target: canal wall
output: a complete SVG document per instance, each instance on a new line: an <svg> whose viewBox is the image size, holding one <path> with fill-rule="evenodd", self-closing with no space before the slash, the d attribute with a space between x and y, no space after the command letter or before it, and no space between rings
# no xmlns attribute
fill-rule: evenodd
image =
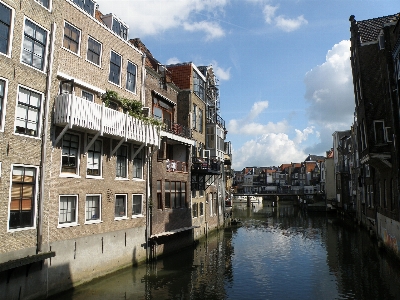
<svg viewBox="0 0 400 300"><path fill-rule="evenodd" d="M388 251L396 255L399 260L400 258L399 250L400 242L400 222L396 221L381 214L377 212L377 234L380 240Z"/></svg>
<svg viewBox="0 0 400 300"><path fill-rule="evenodd" d="M146 257L145 240L145 226L123 230L93 235L69 240L53 242L49 244L49 249L56 252L56 256L46 260L43 263L39 262L29 265L19 267L9 271L0 272L0 290L2 299L30 299L43 298L57 293L113 272L122 268L145 261Z"/></svg>

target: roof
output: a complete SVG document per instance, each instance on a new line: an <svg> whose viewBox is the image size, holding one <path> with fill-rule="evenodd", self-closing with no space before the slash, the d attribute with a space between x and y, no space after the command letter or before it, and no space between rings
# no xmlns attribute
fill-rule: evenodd
<svg viewBox="0 0 400 300"><path fill-rule="evenodd" d="M360 38L360 42L363 43L370 42L378 40L378 37L384 25L385 24L397 21L400 15L398 12L397 14L386 16L371 19L359 21L356 22L357 25ZM350 21L355 20L353 15L350 17Z"/></svg>

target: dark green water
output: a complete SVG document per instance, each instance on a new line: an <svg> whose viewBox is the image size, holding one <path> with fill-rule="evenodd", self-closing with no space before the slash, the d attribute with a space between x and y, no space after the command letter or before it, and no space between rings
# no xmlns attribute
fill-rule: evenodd
<svg viewBox="0 0 400 300"><path fill-rule="evenodd" d="M237 206L233 208L234 217L242 219L242 226L218 231L201 241L198 245L153 263L123 270L117 273L76 289L57 296L57 299L239 299L377 299L381 300L400 299L400 265L380 252L364 230L356 226L346 225L333 215L317 214L305 214L287 203L272 208L272 202L264 202L263 207L249 208L245 206Z"/></svg>

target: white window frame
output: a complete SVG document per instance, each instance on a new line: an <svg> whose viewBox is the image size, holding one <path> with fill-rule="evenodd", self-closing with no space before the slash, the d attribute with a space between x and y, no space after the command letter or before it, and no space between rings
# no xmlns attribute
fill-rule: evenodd
<svg viewBox="0 0 400 300"><path fill-rule="evenodd" d="M10 177L9 198L8 209L7 228L7 232L12 232L28 230L37 228L36 227L37 204L36 198L37 200L38 192L38 177L39 168L36 166L32 165L16 164L12 164L11 166ZM34 168L35 170L35 178L34 189L35 189L33 197L34 205L33 203L32 220L33 218L32 226L27 227L11 228L9 227L10 217L11 207L12 185L13 180L12 179L14 167Z"/></svg>
<svg viewBox="0 0 400 300"><path fill-rule="evenodd" d="M81 97L86 100L90 102L93 102L94 104L95 100L95 95L92 93L86 90L81 90ZM85 93L92 96L92 100L87 99L84 95L84 93Z"/></svg>
<svg viewBox="0 0 400 300"><path fill-rule="evenodd" d="M47 7L41 3L43 2L39 0L35 0L35 2L36 2L47 10L50 11L51 11L52 7L52 0L48 0L49 4L48 2L48 7Z"/></svg>
<svg viewBox="0 0 400 300"><path fill-rule="evenodd" d="M16 135L23 136L36 139L40 139L41 135L42 128L42 120L43 108L42 110L43 104L44 94L36 90L27 87L22 85L18 85L16 102L14 118L14 122L13 133ZM21 88L32 92L40 95L40 104L38 114L37 130L37 134L36 136L20 133L15 132L17 120L16 120L18 109L18 101L20 93Z"/></svg>
<svg viewBox="0 0 400 300"><path fill-rule="evenodd" d="M49 31L36 22L28 18L24 17L23 27L22 34L21 47L20 62L25 65L31 68L40 72L44 73L46 72L47 62L47 51L49 40ZM25 38L25 30L26 22L27 20L31 22L42 29L46 32L46 44L44 45L43 62L43 68L41 69L37 68L34 66L23 61L24 44Z"/></svg>
<svg viewBox="0 0 400 300"><path fill-rule="evenodd" d="M145 216L143 214L143 194L132 194L132 218L136 218ZM139 214L134 214L133 205L133 200L135 196L140 196L141 198L140 205L140 209L141 213Z"/></svg>
<svg viewBox="0 0 400 300"><path fill-rule="evenodd" d="M132 62L128 60L127 62L126 71L126 80L125 89L130 92L136 94L137 86L137 76L138 66ZM128 74L133 74L129 72L128 73L128 69L130 64L134 66L135 68L134 83L133 90L128 89Z"/></svg>
<svg viewBox="0 0 400 300"><path fill-rule="evenodd" d="M115 194L114 201L114 220L122 220L127 219L127 209L128 195L126 194ZM125 214L123 215L116 216L116 212L117 196L121 197L121 195L124 199L124 206Z"/></svg>
<svg viewBox="0 0 400 300"><path fill-rule="evenodd" d="M79 199L78 195L74 194L67 194L65 195L59 195L59 209L58 224L58 228L68 227L80 225L78 223L78 207L79 209L78 200ZM60 223L61 207L61 198L64 197L68 197L75 198L75 215L74 213L75 220L70 222L68 222Z"/></svg>
<svg viewBox="0 0 400 300"><path fill-rule="evenodd" d="M128 180L129 178L129 146L127 145L121 145L115 153L116 163L116 179L119 180ZM118 175L118 171L117 173L118 167L118 151L125 146L126 150L126 156L125 163L126 173L125 177L119 176Z"/></svg>
<svg viewBox="0 0 400 300"><path fill-rule="evenodd" d="M111 50L110 53L109 67L108 82L119 87L121 87L122 80L122 76L123 62L122 55L117 52L113 50ZM111 66L112 62L111 57L112 59L112 53L113 53L118 56L119 56L120 60L119 72L118 77L118 83L116 83L110 80L111 70Z"/></svg>
<svg viewBox="0 0 400 300"><path fill-rule="evenodd" d="M86 55L86 61L96 66L101 67L102 57L103 50L103 46L101 42L91 36L88 36L87 44ZM89 39L91 39L100 45L99 63L100 64L97 64L89 59L88 60L89 46Z"/></svg>
<svg viewBox="0 0 400 300"><path fill-rule="evenodd" d="M4 85L3 98L2 103L0 103L1 107L0 116L0 132L4 132L4 127L6 111L8 95L8 79L1 77L0 76L0 80L3 81L4 81Z"/></svg>
<svg viewBox="0 0 400 300"><path fill-rule="evenodd" d="M86 194L85 199L85 224L94 224L101 223L102 221L102 195L100 194ZM86 215L88 207L88 197L99 197L99 217L95 219L86 220Z"/></svg>
<svg viewBox="0 0 400 300"><path fill-rule="evenodd" d="M104 147L102 139L96 139L96 140L88 150L86 157L87 157L86 168L86 178L91 178L102 179L103 160L103 147ZM96 142L100 142L101 144L100 156L99 161L99 175L96 175L88 174L89 158L89 150L90 150L95 146ZM94 137L88 137L87 140L87 144L89 144L93 138Z"/></svg>
<svg viewBox="0 0 400 300"><path fill-rule="evenodd" d="M71 53L80 57L81 44L82 32L82 31L71 23L67 21L64 21L63 33L62 46L63 49ZM77 48L77 52L74 52L73 50L67 49L69 48L64 47L64 41L66 36L65 33L65 29L67 24L79 32L79 36Z"/></svg>
<svg viewBox="0 0 400 300"><path fill-rule="evenodd" d="M60 177L71 177L80 178L80 154L81 140L81 136L80 134L67 132L63 137L62 141L61 150L60 172ZM67 134L73 135L78 137L78 147L76 157L76 165L77 165L75 173L63 172L62 169L63 149L64 136Z"/></svg>
<svg viewBox="0 0 400 300"><path fill-rule="evenodd" d="M93 3L93 14L92 14L86 10L84 9L86 8L82 7L77 3L73 0L68 0L72 3L77 7L83 12L93 17L94 17L94 16L96 9L95 2L91 0L83 0L84 3L89 2Z"/></svg>
<svg viewBox="0 0 400 300"><path fill-rule="evenodd" d="M144 176L144 155L145 157L144 152L145 147L143 147L139 153L134 157L133 156L133 154L141 147L137 145L136 144L133 148L132 153L133 151L132 157L132 161L133 165L132 170L132 176L133 180L138 180L142 181ZM140 177L136 177L135 171L136 173L135 159L139 159L138 156L141 155L141 175Z"/></svg>
<svg viewBox="0 0 400 300"><path fill-rule="evenodd" d="M1 1L0 2L0 3L6 7L7 8L11 10L10 21L9 31L8 42L8 46L6 52L7 53L0 52L0 55L3 55L7 57L11 58L12 43L13 39L14 27L14 22L15 12L14 8L11 7L5 3Z"/></svg>

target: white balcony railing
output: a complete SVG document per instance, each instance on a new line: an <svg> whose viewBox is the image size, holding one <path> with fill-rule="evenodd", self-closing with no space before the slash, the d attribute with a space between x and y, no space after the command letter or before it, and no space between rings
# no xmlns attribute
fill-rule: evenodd
<svg viewBox="0 0 400 300"><path fill-rule="evenodd" d="M106 134L117 137L125 137L127 139L158 146L160 142L159 128L153 125L144 123L143 121L126 114L86 100L71 94L62 94L57 97L55 102L54 121L56 125L69 125L71 129L73 126L95 131L99 131L103 134Z"/></svg>

